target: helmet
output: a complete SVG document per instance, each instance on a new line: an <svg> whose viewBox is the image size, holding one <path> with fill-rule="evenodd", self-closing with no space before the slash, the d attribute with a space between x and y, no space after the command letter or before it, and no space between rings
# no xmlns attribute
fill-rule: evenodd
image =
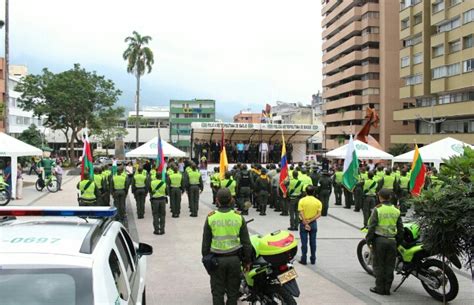
<svg viewBox="0 0 474 305"><path fill-rule="evenodd" d="M404 224L404 239L409 242L412 242L418 240L420 237L420 228L418 224L414 223L408 223Z"/></svg>

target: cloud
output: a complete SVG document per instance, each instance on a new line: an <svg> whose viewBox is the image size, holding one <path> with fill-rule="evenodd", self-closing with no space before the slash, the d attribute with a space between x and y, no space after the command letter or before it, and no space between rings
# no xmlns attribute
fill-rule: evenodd
<svg viewBox="0 0 474 305"><path fill-rule="evenodd" d="M262 104L279 100L309 102L312 94L321 89L321 73L320 2L313 0L287 1L274 0L242 1L192 0L155 1L138 0L132 1L118 0L51 0L45 1L24 0L10 2L12 63L27 64L35 74L43 66L54 67L59 71L70 68L75 61L114 80L124 92L122 102L126 104L133 100L134 90L133 77L125 73L125 64L121 56L125 47L124 38L134 30L153 37L151 45L156 57L156 63L152 73L143 78L143 103L148 104L166 104L172 98L212 98L217 100L218 111L228 114L238 106L260 109Z"/></svg>

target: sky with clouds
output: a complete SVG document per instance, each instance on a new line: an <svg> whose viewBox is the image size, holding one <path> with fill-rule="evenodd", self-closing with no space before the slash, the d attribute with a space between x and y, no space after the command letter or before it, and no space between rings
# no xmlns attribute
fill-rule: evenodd
<svg viewBox="0 0 474 305"><path fill-rule="evenodd" d="M241 0L237 1L213 0L55 0L10 0L10 48L11 64L26 64L31 73L39 73L44 66L56 72L71 68L74 63L80 63L89 70L94 70L113 80L124 93L119 103L132 108L135 82L132 75L126 73L126 64L121 57L125 47L124 38L135 30L144 35L150 35L153 39L150 45L155 55L155 65L151 74L143 78L142 105L167 105L170 99L210 98L217 100L217 112L228 117L247 107L259 112L265 103L273 104L276 100L309 103L312 95L321 89L321 21L319 0Z"/></svg>

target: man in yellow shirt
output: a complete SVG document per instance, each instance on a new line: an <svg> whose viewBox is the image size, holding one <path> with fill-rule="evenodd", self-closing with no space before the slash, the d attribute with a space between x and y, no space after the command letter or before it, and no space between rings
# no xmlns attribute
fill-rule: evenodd
<svg viewBox="0 0 474 305"><path fill-rule="evenodd" d="M307 258L308 242L308 237L309 235L310 253L310 262L314 265L316 261L316 246L317 224L317 220L321 215L322 207L322 203L318 199L314 197L315 191L315 186L309 185L306 189L306 196L299 200L298 204L298 208L300 219L300 227L299 225L301 243L302 247L302 253L301 258L299 262L304 265L306 265Z"/></svg>

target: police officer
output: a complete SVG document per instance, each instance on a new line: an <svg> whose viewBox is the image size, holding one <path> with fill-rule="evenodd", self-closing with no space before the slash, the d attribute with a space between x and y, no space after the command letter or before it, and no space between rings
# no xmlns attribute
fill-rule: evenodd
<svg viewBox="0 0 474 305"><path fill-rule="evenodd" d="M268 199L270 195L271 190L271 186L270 181L267 175L266 176L267 170L262 168L261 173L261 174L256 181L255 185L255 189L257 194L257 199L260 213L261 217L266 215L266 208L268 203Z"/></svg>
<svg viewBox="0 0 474 305"><path fill-rule="evenodd" d="M104 199L105 188L106 188L104 176L103 176L101 167L95 167L94 170L94 181L96 189L97 189L98 195L96 199L96 205L99 206L103 206L104 204L103 197Z"/></svg>
<svg viewBox="0 0 474 305"><path fill-rule="evenodd" d="M392 196L391 201L392 199L392 204L396 205L396 200L394 192L394 190L396 187L397 182L396 175L392 172L390 168L385 169L385 174L378 182L378 190L380 190L383 188L389 189L391 192Z"/></svg>
<svg viewBox="0 0 474 305"><path fill-rule="evenodd" d="M374 258L373 263L376 280L375 283L377 285L369 290L372 292L383 295L390 295L390 290L394 277L394 271L397 252L397 245L402 241L403 235L403 228L402 221L399 210L391 204L392 191L384 188L379 191L379 199L381 203L374 210L370 218L368 226L368 232L366 237L367 243L374 251Z"/></svg>
<svg viewBox="0 0 474 305"><path fill-rule="evenodd" d="M178 170L178 168L174 165L172 168L172 172L167 177L167 187L169 188L168 193L170 196L171 213L173 218L178 218L181 210L181 197L184 190L184 186L182 174Z"/></svg>
<svg viewBox="0 0 474 305"><path fill-rule="evenodd" d="M245 271L250 270L251 254L251 247L249 235L245 220L238 212L232 209L233 203L233 199L229 190L225 188L221 188L217 194L218 211L209 212L204 227L202 246L202 256L205 258L210 255L214 255L217 261L217 269L210 271L210 281L213 300L213 305L236 305L239 295L239 289L241 277L241 256L243 262ZM224 302L224 295L227 295L227 303Z"/></svg>
<svg viewBox="0 0 474 305"><path fill-rule="evenodd" d="M85 177L77 184L77 188L80 192L79 202L79 206L97 206L97 198L99 195L99 193L94 181L94 179L89 177Z"/></svg>
<svg viewBox="0 0 474 305"><path fill-rule="evenodd" d="M144 211L145 200L147 193L148 185L147 172L143 170L143 166L140 166L133 176L131 186L132 184L132 192L135 198L137 210L137 215L138 219L143 219L145 210Z"/></svg>
<svg viewBox="0 0 474 305"><path fill-rule="evenodd" d="M228 171L227 171L224 178L221 182L220 188L222 189L223 188L229 189L230 192L232 197L234 198L234 202L235 201L236 195L236 186L237 188L236 182L232 177L230 172Z"/></svg>
<svg viewBox="0 0 474 305"><path fill-rule="evenodd" d="M366 178L365 166L364 168L363 165L360 169L360 172L358 176L358 180L355 186L353 191L354 199L354 210L355 212L359 212L362 206L364 198L363 188L364 178Z"/></svg>
<svg viewBox="0 0 474 305"><path fill-rule="evenodd" d="M298 179L298 171L294 170L289 182L288 191L288 195L289 199L288 204L288 210L290 218L290 226L287 230L294 231L298 231L298 224L297 213L298 203L302 193L303 183L302 181Z"/></svg>
<svg viewBox="0 0 474 305"><path fill-rule="evenodd" d="M191 170L185 176L185 188L189 194L191 214L189 215L192 217L197 217L199 205L199 196L203 189L203 183L202 176L200 172L197 168L195 162L191 166Z"/></svg>
<svg viewBox="0 0 474 305"><path fill-rule="evenodd" d="M125 174L122 165L117 170L117 175L113 176L111 180L111 187L112 195L114 199L114 205L117 209L117 214L116 219L124 224L124 226L128 226L127 216L126 211L126 199L129 187L127 175Z"/></svg>
<svg viewBox="0 0 474 305"><path fill-rule="evenodd" d="M335 205L342 205L342 191L343 173L342 168L343 167L339 166L336 171L333 177L333 184L335 195L335 201L336 199Z"/></svg>
<svg viewBox="0 0 474 305"><path fill-rule="evenodd" d="M154 234L159 235L165 234L165 226L166 206L167 200L168 202L167 193L168 189L166 185L166 182L162 180L162 174L159 172L157 172L154 179L150 182L149 187L150 198L153 220Z"/></svg>
<svg viewBox="0 0 474 305"><path fill-rule="evenodd" d="M363 218L363 228L367 227L368 220L376 203L376 196L377 182L374 178L374 172L369 172L366 180L364 178L363 187L364 198L362 206Z"/></svg>
<svg viewBox="0 0 474 305"><path fill-rule="evenodd" d="M272 192L272 198L275 212L281 212L282 210L281 206L281 202L279 186L279 182L281 169L277 167L276 172L276 173L271 180Z"/></svg>
<svg viewBox="0 0 474 305"><path fill-rule="evenodd" d="M242 211L242 215L248 215L248 210L249 206L245 206L245 202L246 203L250 204L251 200L251 191L252 183L250 173L247 168L247 164L242 164L241 170L239 174L236 178L237 187L238 203L238 208Z"/></svg>
<svg viewBox="0 0 474 305"><path fill-rule="evenodd" d="M109 167L110 166L106 164L104 167L104 171L103 169L102 174L104 178L104 184L105 190L104 188L102 199L105 207L106 206L110 206L110 181L112 173Z"/></svg>
<svg viewBox="0 0 474 305"><path fill-rule="evenodd" d="M318 179L318 186L319 198L321 199L322 205L322 209L321 216L327 216L329 204L329 200L332 190L331 185L332 183L331 178L327 170L323 170L322 172L322 176Z"/></svg>
<svg viewBox="0 0 474 305"><path fill-rule="evenodd" d="M211 182L210 184L213 196L213 204L216 205L216 196L217 192L220 187L220 178L219 169L218 167L214 167L214 172L211 176Z"/></svg>
<svg viewBox="0 0 474 305"><path fill-rule="evenodd" d="M409 189L410 176L409 178L405 169L402 169L400 174L400 178L398 179L397 190L399 202L399 206L402 217L406 214L407 210L406 202L410 194Z"/></svg>

